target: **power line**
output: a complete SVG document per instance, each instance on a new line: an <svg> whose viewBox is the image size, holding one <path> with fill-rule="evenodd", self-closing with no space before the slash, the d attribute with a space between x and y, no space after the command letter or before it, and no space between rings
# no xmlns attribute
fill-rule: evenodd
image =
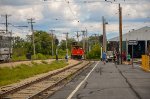
<svg viewBox="0 0 150 99"><path fill-rule="evenodd" d="M10 25L17 29L22 30L24 30L21 28L28 28L28 26L15 25L11 24Z"/></svg>
<svg viewBox="0 0 150 99"><path fill-rule="evenodd" d="M69 1L65 0L65 1L67 4L73 16L77 22L80 22L77 18L75 14L73 12L69 4Z"/></svg>

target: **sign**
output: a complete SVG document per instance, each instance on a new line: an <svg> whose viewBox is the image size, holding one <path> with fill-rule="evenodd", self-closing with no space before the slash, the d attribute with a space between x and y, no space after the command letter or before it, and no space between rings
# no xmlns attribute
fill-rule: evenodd
<svg viewBox="0 0 150 99"><path fill-rule="evenodd" d="M136 40L129 40L128 43L128 45L137 45L138 43L138 41Z"/></svg>

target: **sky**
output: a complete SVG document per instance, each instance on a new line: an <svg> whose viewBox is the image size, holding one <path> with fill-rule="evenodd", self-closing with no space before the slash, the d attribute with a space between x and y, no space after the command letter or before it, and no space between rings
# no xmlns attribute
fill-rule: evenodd
<svg viewBox="0 0 150 99"><path fill-rule="evenodd" d="M69 33L69 37L73 37L77 40L76 36L77 32L78 31L82 31L86 29L87 29L88 33L88 36L91 36L95 34L100 35L102 34L102 16L104 16L107 23L109 24L106 24L106 33L107 39L109 39L115 37L119 35L119 18L118 9L119 9L118 5L120 4L122 8L123 28L123 34L134 29L138 29L143 27L148 26L150 27L150 0L97 0L0 0L0 30L5 29L5 25L1 23L5 23L5 18L3 15L7 14L11 16L8 17L8 24L9 22L8 30L13 32L13 36L20 36L21 38L25 38L25 36L31 34L30 24L28 24L28 20L26 19L33 18L34 18L34 30L41 30L46 31L50 34L50 30L55 30L54 33L57 37L57 38L61 40L66 38L64 33ZM14 27L16 26L29 26L27 27ZM82 36L80 36L81 40ZM81 32L78 33L81 34Z"/></svg>

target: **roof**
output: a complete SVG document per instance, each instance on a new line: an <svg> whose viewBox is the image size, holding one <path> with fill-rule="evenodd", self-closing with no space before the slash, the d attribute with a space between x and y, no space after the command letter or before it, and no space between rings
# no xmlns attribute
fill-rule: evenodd
<svg viewBox="0 0 150 99"><path fill-rule="evenodd" d="M122 41L131 40L143 40L141 41L146 40L150 40L150 27L146 26L146 27L141 28L137 30L133 30L128 32L128 33L122 35ZM119 37L115 37L109 40L110 41L119 41Z"/></svg>

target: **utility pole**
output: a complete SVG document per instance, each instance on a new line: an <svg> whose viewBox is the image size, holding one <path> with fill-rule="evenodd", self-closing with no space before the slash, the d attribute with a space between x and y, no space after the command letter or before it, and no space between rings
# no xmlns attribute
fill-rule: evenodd
<svg viewBox="0 0 150 99"><path fill-rule="evenodd" d="M54 46L53 34L54 36L53 32L56 30L50 30L52 37L52 57L54 54L54 47L53 49Z"/></svg>
<svg viewBox="0 0 150 99"><path fill-rule="evenodd" d="M122 64L122 6L121 8L119 3L119 31L120 41L120 45L119 43L120 47L120 57L121 61L120 59L120 64Z"/></svg>
<svg viewBox="0 0 150 99"><path fill-rule="evenodd" d="M68 56L68 47L67 43L68 39L68 34L70 33L62 33L66 35L66 46L67 58Z"/></svg>
<svg viewBox="0 0 150 99"><path fill-rule="evenodd" d="M86 53L85 40L85 32L87 31L82 31L83 35L83 39L82 37L83 41L83 43L84 55L84 59L86 59Z"/></svg>
<svg viewBox="0 0 150 99"><path fill-rule="evenodd" d="M107 42L106 33L106 26L104 25L108 24L105 20L104 16L103 15L102 20L103 32L103 53L105 51L106 53L106 46Z"/></svg>
<svg viewBox="0 0 150 99"><path fill-rule="evenodd" d="M86 34L86 52L90 51L88 49L89 44L88 43L88 33L87 28L85 28Z"/></svg>
<svg viewBox="0 0 150 99"><path fill-rule="evenodd" d="M6 28L6 35L8 32L8 25L9 25L8 21L8 17L12 15L4 14L6 15L2 15L0 16L5 17L5 23L1 23L4 24L5 24Z"/></svg>
<svg viewBox="0 0 150 99"><path fill-rule="evenodd" d="M12 49L12 30L10 33L10 39L9 52L9 56L11 59Z"/></svg>
<svg viewBox="0 0 150 99"><path fill-rule="evenodd" d="M31 18L26 20L30 21L28 23L32 24L31 25L32 38L33 47L34 59L36 59L35 52L35 47L34 36L33 23L36 23L32 20L36 20L32 18Z"/></svg>

